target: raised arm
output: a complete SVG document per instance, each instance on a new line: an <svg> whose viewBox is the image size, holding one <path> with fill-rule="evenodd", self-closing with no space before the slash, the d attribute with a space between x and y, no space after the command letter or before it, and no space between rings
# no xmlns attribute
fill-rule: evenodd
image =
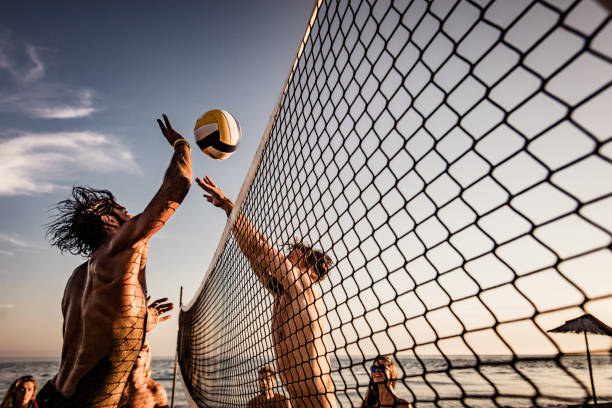
<svg viewBox="0 0 612 408"><path fill-rule="evenodd" d="M273 292L275 291L270 286L273 277L279 285L286 277L283 266L285 259L283 254L273 247L263 233L257 230L250 220L241 213L239 213L234 224L232 226L232 231L240 249L249 261L253 270L264 287ZM221 189L215 185L209 177L205 177L204 179L196 178L197 183L205 192L204 197L215 206L224 209L228 218L235 204L228 198L227 198Z"/></svg>
<svg viewBox="0 0 612 408"><path fill-rule="evenodd" d="M170 145L174 147L174 153L165 174L160 188L142 213L129 220L113 235L109 247L109 252L118 252L134 244L139 241L148 239L163 227L179 206L190 188L192 176L192 169L189 143L177 132L173 129L165 113L163 117L165 124L161 120L157 119L160 129Z"/></svg>

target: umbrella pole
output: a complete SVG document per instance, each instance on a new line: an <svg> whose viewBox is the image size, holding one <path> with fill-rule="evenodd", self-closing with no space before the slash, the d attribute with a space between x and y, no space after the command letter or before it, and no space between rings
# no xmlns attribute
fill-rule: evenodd
<svg viewBox="0 0 612 408"><path fill-rule="evenodd" d="M597 398L596 396L594 382L592 370L591 359L589 347L588 342L587 332L585 330L584 333L585 339L587 354L589 372L592 390L592 394L594 403L594 405L597 405Z"/></svg>

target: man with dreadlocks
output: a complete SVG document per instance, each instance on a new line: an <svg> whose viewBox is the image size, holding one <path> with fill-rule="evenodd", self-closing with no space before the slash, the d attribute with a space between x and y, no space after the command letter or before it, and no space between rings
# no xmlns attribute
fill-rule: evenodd
<svg viewBox="0 0 612 408"><path fill-rule="evenodd" d="M124 208L117 204L114 197L109 191L74 186L71 197L57 204L58 216L47 226L51 244L63 251L88 257L87 261L75 269L66 286L62 302L64 340L59 372L36 396L40 408L89 407L116 407L120 398L127 379L142 348L147 323L146 286L145 270L149 239L160 230L180 205L190 188L192 173L189 143L172 128L167 117L163 115L165 124L157 120L161 130L174 152L160 188L142 213L133 217Z"/></svg>
<svg viewBox="0 0 612 408"><path fill-rule="evenodd" d="M323 280L332 264L331 257L300 242L293 243L288 254L284 254L272 246L267 239L243 214L239 213L235 222L232 226L232 231L240 249L249 261L254 272L263 286L275 297L272 313L272 338L280 376L291 397L291 406L301 408L336 408L335 388L331 376L331 369L323 336L326 331L326 313L325 306L315 285ZM229 218L234 206L233 202L208 178L195 180L201 188L206 191L205 198L214 205L223 209Z"/></svg>

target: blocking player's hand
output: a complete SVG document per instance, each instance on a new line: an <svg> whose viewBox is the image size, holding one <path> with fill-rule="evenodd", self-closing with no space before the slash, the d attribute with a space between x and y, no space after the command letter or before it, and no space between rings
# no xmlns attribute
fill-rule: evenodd
<svg viewBox="0 0 612 408"><path fill-rule="evenodd" d="M149 332L154 329L157 325L159 323L169 319L173 316L164 314L172 310L174 306L172 302L167 302L168 298L162 298L156 300L148 305L147 310L147 321L146 332ZM147 299L147 303L151 299L150 295Z"/></svg>
<svg viewBox="0 0 612 408"><path fill-rule="evenodd" d="M163 134L166 138L170 145L173 146L176 141L180 139L184 139L181 134L173 129L167 116L164 113L163 116L164 123L159 119L156 120Z"/></svg>
<svg viewBox="0 0 612 408"><path fill-rule="evenodd" d="M205 191L204 198L209 202L216 206L221 208L225 210L228 216L233 208L233 202L227 198L221 189L215 185L215 183L207 176L205 176L204 179L196 178L197 184Z"/></svg>

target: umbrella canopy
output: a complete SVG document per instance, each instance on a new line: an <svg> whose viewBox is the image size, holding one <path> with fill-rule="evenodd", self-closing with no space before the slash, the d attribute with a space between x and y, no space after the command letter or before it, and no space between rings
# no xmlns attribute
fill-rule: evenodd
<svg viewBox="0 0 612 408"><path fill-rule="evenodd" d="M549 330L549 332L570 332L579 333L584 332L612 336L612 328L611 328L590 314L584 314L586 315L567 321L562 325L554 329Z"/></svg>

